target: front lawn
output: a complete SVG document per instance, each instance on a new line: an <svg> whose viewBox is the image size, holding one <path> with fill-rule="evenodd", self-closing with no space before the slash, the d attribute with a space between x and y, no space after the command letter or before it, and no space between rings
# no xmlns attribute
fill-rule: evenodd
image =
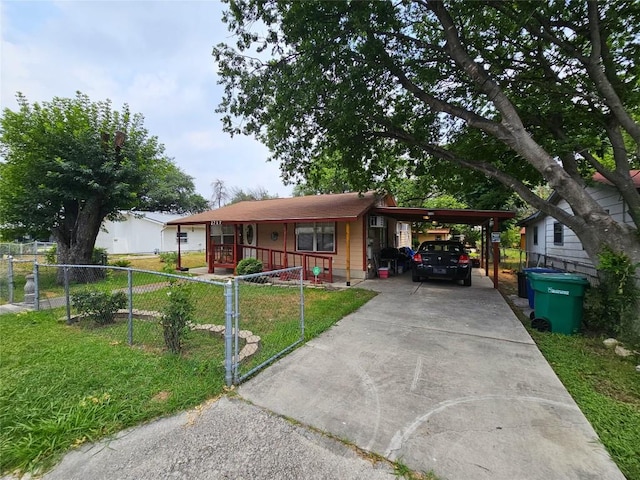
<svg viewBox="0 0 640 480"><path fill-rule="evenodd" d="M68 326L59 319L64 311L56 310L3 315L0 322L1 345L0 354L0 472L24 471L42 471L52 466L66 450L85 442L93 441L135 424L192 407L223 392L224 379L222 339L199 332L191 332L187 337L183 354L176 356L142 345L132 347L94 329L91 333L76 326ZM345 315L357 309L372 297L375 293L354 288L338 291L310 290L305 297L307 339L321 333ZM290 326L283 321L284 335L279 335L277 322L271 325L271 338L286 337Z"/></svg>

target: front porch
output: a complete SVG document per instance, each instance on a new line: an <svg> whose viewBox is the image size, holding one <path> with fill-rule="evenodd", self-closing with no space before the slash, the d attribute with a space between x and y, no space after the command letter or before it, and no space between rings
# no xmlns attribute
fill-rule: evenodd
<svg viewBox="0 0 640 480"><path fill-rule="evenodd" d="M207 253L207 259L208 273L212 274L221 269L231 269L235 272L238 262L245 258L255 258L261 261L263 265L263 271L269 271L292 267L303 267L303 280L317 279L325 283L333 283L333 257L307 253L289 252L283 250L249 246L238 244L213 244Z"/></svg>

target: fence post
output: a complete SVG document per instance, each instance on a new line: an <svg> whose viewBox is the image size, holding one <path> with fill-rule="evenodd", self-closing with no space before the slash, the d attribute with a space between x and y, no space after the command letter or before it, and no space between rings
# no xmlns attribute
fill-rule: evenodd
<svg viewBox="0 0 640 480"><path fill-rule="evenodd" d="M133 345L133 290L132 269L127 269L128 283L128 342L129 346Z"/></svg>
<svg viewBox="0 0 640 480"><path fill-rule="evenodd" d="M13 258L10 254L8 257L8 300L9 304L14 304L14 285Z"/></svg>
<svg viewBox="0 0 640 480"><path fill-rule="evenodd" d="M239 335L237 334L240 330L240 326L239 323L240 319L239 294L239 282L236 276L234 280L234 321L236 335L234 337L233 356L236 360L233 364L233 382L236 383L238 382L238 367L239 362L237 361L239 358Z"/></svg>
<svg viewBox="0 0 640 480"><path fill-rule="evenodd" d="M39 311L40 307L39 296L39 265L37 261L34 264L34 307L36 311Z"/></svg>
<svg viewBox="0 0 640 480"><path fill-rule="evenodd" d="M300 319L301 331L300 335L300 340L304 342L305 333L305 329L304 306L304 290L303 271L300 271Z"/></svg>
<svg viewBox="0 0 640 480"><path fill-rule="evenodd" d="M230 279L225 285L224 293L225 299L225 380L227 386L231 386L233 381L232 369L233 367L233 350L232 345L233 333L233 304L232 283Z"/></svg>
<svg viewBox="0 0 640 480"><path fill-rule="evenodd" d="M69 325L72 323L71 318L70 294L69 275L69 268L66 264L63 268L64 281L65 299L66 306L67 322L65 322Z"/></svg>

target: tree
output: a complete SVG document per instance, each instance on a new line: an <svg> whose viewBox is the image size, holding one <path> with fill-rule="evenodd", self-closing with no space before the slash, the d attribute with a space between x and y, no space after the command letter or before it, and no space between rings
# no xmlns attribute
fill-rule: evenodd
<svg viewBox="0 0 640 480"><path fill-rule="evenodd" d="M235 45L218 45L213 51L226 92L219 107L227 133L254 135L268 146L289 180L305 174L317 156L340 152L340 162L365 189L375 180L404 174L409 178L437 172L472 183L486 177L517 193L525 202L564 223L576 233L596 266L599 253L606 245L640 262L640 197L628 171L638 167L640 148L640 44L637 40L637 26L640 22L639 1L462 2L427 0L403 2L284 2L273 0L231 1L224 18L235 37ZM584 190L594 172L599 172L621 193L634 226L619 223ZM535 193L534 188L547 182L572 208L568 213Z"/></svg>
<svg viewBox="0 0 640 480"><path fill-rule="evenodd" d="M91 102L87 96L78 92L75 98L55 98L50 102L30 104L22 94L17 95L19 109L15 111L5 109L0 120L0 152L3 159L0 165L0 230L13 237L29 234L37 237L48 231L56 239L59 261L68 264L90 264L97 234L104 220L117 218L119 210L134 208L139 204L139 196L149 194L148 176L157 172L158 165L166 169L168 161L163 155L163 146L143 128L143 117L139 114L131 114L126 104L121 111L112 110L110 101Z"/></svg>
<svg viewBox="0 0 640 480"><path fill-rule="evenodd" d="M323 154L316 157L313 162L309 162L303 177L298 175L298 184L294 188L293 195L296 196L339 193L344 193L353 191L357 191L358 181L352 178L352 172L341 166L340 152L334 152L330 154Z"/></svg>
<svg viewBox="0 0 640 480"><path fill-rule="evenodd" d="M223 180L219 179L215 179L211 184L213 191L212 201L211 204L212 208L216 207L219 208L229 199L229 195L225 184Z"/></svg>
<svg viewBox="0 0 640 480"><path fill-rule="evenodd" d="M259 186L252 189L249 189L245 192L243 189L234 187L231 191L231 197L230 204L237 203L243 201L248 201L263 200L268 199L277 198L277 195L270 195L267 190Z"/></svg>
<svg viewBox="0 0 640 480"><path fill-rule="evenodd" d="M140 203L137 209L143 211L154 211L167 212L179 214L196 213L208 210L209 204L205 198L196 192L192 177L186 174L168 158L159 158L151 168L150 174L146 176L144 190L139 199Z"/></svg>

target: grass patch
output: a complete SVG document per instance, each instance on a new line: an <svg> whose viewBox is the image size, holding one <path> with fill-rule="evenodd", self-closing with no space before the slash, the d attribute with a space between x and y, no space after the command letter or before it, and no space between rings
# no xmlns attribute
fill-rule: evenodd
<svg viewBox="0 0 640 480"><path fill-rule="evenodd" d="M117 255L119 256L113 255L108 258L110 262L116 261L122 259L129 261L132 268L155 271L161 271L166 263L162 263L160 255ZM206 258L204 252L183 252L181 255L181 266L184 267L189 268L206 267Z"/></svg>
<svg viewBox="0 0 640 480"><path fill-rule="evenodd" d="M90 324L69 326L58 320L64 313L62 308L55 310L3 315L0 324L2 343L0 369L0 472L42 472L48 469L69 449L89 441L94 441L136 424L192 407L221 394L224 386L223 341L205 332L191 332L185 337L184 352L179 356L168 354L163 347L161 330L155 322L137 320L134 329L148 328L149 336L129 347L126 342L126 322L118 322L102 329ZM252 292L244 297L252 305L260 305L267 314L243 318L242 328L255 329L264 338L262 355L286 347L292 335L297 335L297 314L292 321L288 314L300 306L291 302L290 294L300 290L274 287ZM305 307L307 322L307 339L315 336L370 299L375 293L357 289L330 291L310 289L305 292ZM205 296L194 291L194 298L205 298L195 304L198 323L222 323L223 314L220 310L223 300L221 293L208 291ZM137 309L151 304L158 310L165 291L159 290L138 292L133 298ZM212 287L195 283L194 289Z"/></svg>

